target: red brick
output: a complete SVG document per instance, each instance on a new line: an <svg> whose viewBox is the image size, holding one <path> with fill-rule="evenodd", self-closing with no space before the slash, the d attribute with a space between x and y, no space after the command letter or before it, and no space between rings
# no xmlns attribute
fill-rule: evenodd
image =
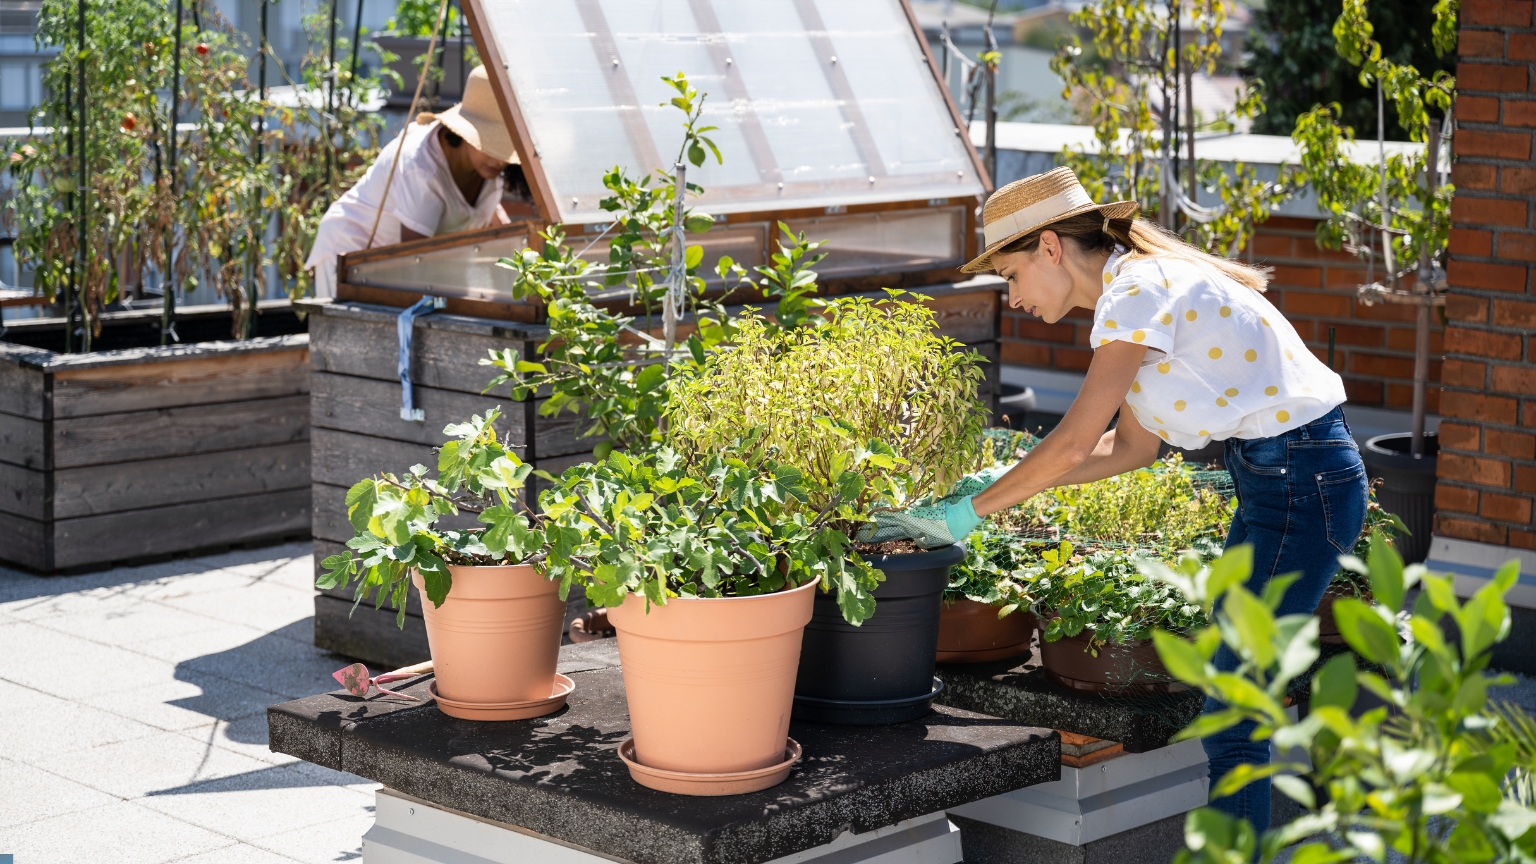
<svg viewBox="0 0 1536 864"><path fill-rule="evenodd" d="M1321 267L1307 267L1284 265L1276 265L1272 277L1272 283L1282 286L1322 287L1323 281L1323 272Z"/></svg>
<svg viewBox="0 0 1536 864"><path fill-rule="evenodd" d="M1497 333L1489 331L1452 326L1446 332L1446 351L1455 354L1467 354L1511 360L1519 360L1522 353L1521 339L1518 335Z"/></svg>
<svg viewBox="0 0 1536 864"><path fill-rule="evenodd" d="M1461 6L1460 24L1464 27L1471 25L1484 25L1518 27L1530 27L1532 18L1532 2L1528 0L1466 0Z"/></svg>
<svg viewBox="0 0 1536 864"><path fill-rule="evenodd" d="M1523 524L1530 524L1532 515L1532 502L1530 498L1494 493L1484 493L1481 512L1484 517Z"/></svg>
<svg viewBox="0 0 1536 864"><path fill-rule="evenodd" d="M1365 284L1367 271L1364 266L1344 267L1335 265L1327 268L1324 275L1324 287L1333 290L1342 290L1354 294L1360 285Z"/></svg>
<svg viewBox="0 0 1536 864"><path fill-rule="evenodd" d="M1256 256L1267 257L1291 257L1293 238L1285 235L1272 234L1261 230L1255 234L1252 243L1252 247Z"/></svg>
<svg viewBox="0 0 1536 864"><path fill-rule="evenodd" d="M1504 232L1499 235L1499 257L1503 258L1536 262L1536 235L1508 233Z"/></svg>
<svg viewBox="0 0 1536 864"><path fill-rule="evenodd" d="M1296 291L1288 291L1283 296L1283 311L1288 315L1308 315L1345 318L1349 317L1353 305L1351 297Z"/></svg>
<svg viewBox="0 0 1536 864"><path fill-rule="evenodd" d="M1066 319L1086 321L1093 321L1094 310L1080 307L1073 307L1067 311L1064 317Z"/></svg>
<svg viewBox="0 0 1536 864"><path fill-rule="evenodd" d="M1015 321L1015 333L1018 338L1030 339L1071 344L1074 340L1076 328L1072 325L1059 323L1053 324L1030 318L1022 318Z"/></svg>
<svg viewBox="0 0 1536 864"><path fill-rule="evenodd" d="M1493 323L1502 326L1536 328L1536 303L1523 301L1501 299L1494 300L1493 309Z"/></svg>
<svg viewBox="0 0 1536 864"><path fill-rule="evenodd" d="M1505 167L1502 172L1500 186L1502 192L1520 195L1528 195L1536 191L1536 170L1527 168Z"/></svg>
<svg viewBox="0 0 1536 864"><path fill-rule="evenodd" d="M1447 391L1442 394L1441 409L1443 416L1510 425L1514 425L1516 421L1516 399L1479 393L1469 393L1457 391Z"/></svg>
<svg viewBox="0 0 1536 864"><path fill-rule="evenodd" d="M1486 378L1486 364L1477 362L1455 359L1445 359L1442 371L1442 383L1453 386L1464 387L1482 388L1485 384Z"/></svg>
<svg viewBox="0 0 1536 864"><path fill-rule="evenodd" d="M1054 350L1054 368L1078 371L1087 369L1092 359L1093 354L1091 350L1072 348L1059 348Z"/></svg>
<svg viewBox="0 0 1536 864"><path fill-rule="evenodd" d="M1442 483L1436 486L1434 499L1436 509L1454 511L1474 514L1478 512L1479 494L1477 490L1471 488L1447 485Z"/></svg>
<svg viewBox="0 0 1536 864"><path fill-rule="evenodd" d="M1407 304L1387 303L1379 303L1373 306L1367 306L1361 305L1356 307L1354 317L1358 320L1367 320L1391 322L1416 323L1417 312L1415 307Z"/></svg>
<svg viewBox="0 0 1536 864"><path fill-rule="evenodd" d="M1536 60L1536 34L1522 34L1510 33L1509 38L1507 52L1508 59L1529 61ZM1467 34L1464 30L1460 38L1465 39Z"/></svg>
<svg viewBox="0 0 1536 864"><path fill-rule="evenodd" d="M1405 409L1411 409L1412 403L1412 384L1387 382L1385 404L1390 407L1395 407ZM1441 391L1433 377L1427 383L1425 395L1426 410L1430 413L1439 414L1439 398Z"/></svg>
<svg viewBox="0 0 1536 864"><path fill-rule="evenodd" d="M1476 91L1526 92L1529 78L1528 67L1520 65L1472 63L1458 63L1456 82L1458 90L1463 92ZM1459 107L1462 100L1458 98L1457 103Z"/></svg>
<svg viewBox="0 0 1536 864"><path fill-rule="evenodd" d="M1515 529L1510 529L1509 534L1508 545L1515 548L1532 549L1536 549L1536 533Z"/></svg>
<svg viewBox="0 0 1536 864"><path fill-rule="evenodd" d="M1417 343L1417 335L1416 330L1404 328L1396 328L1388 332L1387 339L1387 346L1394 349L1411 352L1416 351ZM1431 355L1438 355L1444 353L1443 340L1443 331L1436 329L1431 329L1429 336L1429 346ZM1432 317L1432 327L1437 323Z"/></svg>
<svg viewBox="0 0 1536 864"><path fill-rule="evenodd" d="M1382 355L1353 351L1349 355L1349 371L1359 374L1405 379L1413 379L1414 358ZM1431 378L1438 378L1438 362L1431 361Z"/></svg>
<svg viewBox="0 0 1536 864"><path fill-rule="evenodd" d="M1471 323L1485 323L1487 319L1488 301L1482 298L1465 295L1453 291L1448 293L1445 311L1448 318L1454 321L1463 321Z"/></svg>
<svg viewBox="0 0 1536 864"><path fill-rule="evenodd" d="M1491 390L1498 392L1536 395L1536 366L1494 366L1491 379L1492 383Z"/></svg>
<svg viewBox="0 0 1536 864"><path fill-rule="evenodd" d="M1485 450L1491 454L1503 455L1526 460L1536 459L1536 436L1491 428L1485 431L1487 440Z"/></svg>
<svg viewBox="0 0 1536 864"><path fill-rule="evenodd" d="M1449 265L1447 275L1450 284L1461 287L1508 291L1525 291L1527 268L1523 266L1476 262L1453 259Z"/></svg>
<svg viewBox="0 0 1536 864"><path fill-rule="evenodd" d="M1515 469L1514 486L1517 490L1528 492L1536 492L1536 467L1524 466L1517 465Z"/></svg>
<svg viewBox="0 0 1536 864"><path fill-rule="evenodd" d="M1511 126L1536 126L1536 102L1526 101L1505 100L1505 107L1504 124ZM1458 99L1456 104L1460 105L1462 100Z"/></svg>
<svg viewBox="0 0 1536 864"><path fill-rule="evenodd" d="M1457 46L1459 57L1475 57L1491 59L1505 59L1504 33L1496 31L1467 31L1460 32ZM1458 96L1455 107L1459 116L1465 116L1463 106L1466 96Z"/></svg>
<svg viewBox="0 0 1536 864"><path fill-rule="evenodd" d="M1050 367L1050 350L1046 346L1009 340L1004 340L1001 344L1001 358L1004 362L1021 364L1029 366Z"/></svg>
<svg viewBox="0 0 1536 864"><path fill-rule="evenodd" d="M1381 347L1384 343L1385 328L1377 326L1360 325L1328 322L1325 326L1323 332L1323 339L1326 340L1329 326L1336 330L1336 344L1343 345L1353 345L1369 347Z"/></svg>
<svg viewBox="0 0 1536 864"><path fill-rule="evenodd" d="M1466 122L1489 123L1498 123L1500 106L1498 97L1486 96L1463 96L1457 98L1455 104L1459 119Z"/></svg>
<svg viewBox="0 0 1536 864"><path fill-rule="evenodd" d="M1480 452L1480 437L1481 427L1475 425L1443 422L1439 428L1438 439L1441 446L1457 450Z"/></svg>
<svg viewBox="0 0 1536 864"><path fill-rule="evenodd" d="M1506 488L1510 485L1511 464L1504 461L1464 455L1455 453L1442 453L1438 458L1438 476L1445 479L1456 480L1487 486Z"/></svg>
<svg viewBox="0 0 1536 864"><path fill-rule="evenodd" d="M1460 190L1492 190L1496 188L1497 170L1496 166L1467 163L1463 162L1454 164L1452 170L1452 183Z"/></svg>
<svg viewBox="0 0 1536 864"><path fill-rule="evenodd" d="M1485 157L1505 159L1526 160L1530 158L1530 136L1524 133L1459 129L1453 146L1456 157Z"/></svg>
<svg viewBox="0 0 1536 864"><path fill-rule="evenodd" d="M1506 545L1507 531L1505 527L1474 519L1464 519L1437 515L1435 521L1435 533L1451 537L1498 545Z"/></svg>
<svg viewBox="0 0 1536 864"><path fill-rule="evenodd" d="M1286 318L1301 339L1305 342L1311 342L1316 338L1315 333L1317 326L1316 322L1304 319L1298 320L1293 320ZM1326 328L1322 332L1326 333Z"/></svg>
<svg viewBox="0 0 1536 864"><path fill-rule="evenodd" d="M1449 237L1449 248L1452 255L1478 257L1488 257L1492 255L1493 235L1491 231L1460 228L1452 228Z"/></svg>
<svg viewBox="0 0 1536 864"><path fill-rule="evenodd" d="M1525 411L1525 421L1524 425L1534 427L1536 427L1536 401L1527 401Z"/></svg>
<svg viewBox="0 0 1536 864"><path fill-rule="evenodd" d="M1459 195L1452 199L1451 214L1453 222L1463 224L1504 225L1508 226L1525 227L1527 223L1527 204L1524 200L1476 198Z"/></svg>
<svg viewBox="0 0 1536 864"><path fill-rule="evenodd" d="M1345 377L1344 382L1348 403L1369 406L1380 406L1384 403L1382 382L1376 381L1368 381Z"/></svg>

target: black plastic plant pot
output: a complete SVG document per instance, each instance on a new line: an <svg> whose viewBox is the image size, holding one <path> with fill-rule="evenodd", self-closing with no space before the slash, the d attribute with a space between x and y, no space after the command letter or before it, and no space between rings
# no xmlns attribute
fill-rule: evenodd
<svg viewBox="0 0 1536 864"><path fill-rule="evenodd" d="M801 721L847 725L877 725L904 722L925 716L942 686L934 676L943 591L948 581L950 568L965 559L965 549L958 544L931 551L905 555L865 556L868 562L885 573L885 580L875 592L876 613L856 628L844 621L834 594L817 593L812 621L804 630L792 717Z"/></svg>
<svg viewBox="0 0 1536 864"><path fill-rule="evenodd" d="M1397 433L1373 437L1368 440L1361 456L1370 478L1381 478L1383 482L1377 493L1378 504L1385 510L1398 516L1412 534L1396 539L1397 548L1406 563L1421 563L1427 558L1433 526L1438 440L1436 433L1426 432L1424 438L1424 455L1415 459L1411 454L1411 433Z"/></svg>

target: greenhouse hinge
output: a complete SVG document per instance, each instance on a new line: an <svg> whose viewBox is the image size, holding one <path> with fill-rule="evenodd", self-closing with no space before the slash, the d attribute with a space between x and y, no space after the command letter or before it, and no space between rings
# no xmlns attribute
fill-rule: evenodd
<svg viewBox="0 0 1536 864"><path fill-rule="evenodd" d="M425 422L424 410L414 407L411 374L412 337L415 319L446 307L446 299L427 295L398 315L397 320L397 328L399 345L398 366L398 374L402 389L401 419L410 422Z"/></svg>

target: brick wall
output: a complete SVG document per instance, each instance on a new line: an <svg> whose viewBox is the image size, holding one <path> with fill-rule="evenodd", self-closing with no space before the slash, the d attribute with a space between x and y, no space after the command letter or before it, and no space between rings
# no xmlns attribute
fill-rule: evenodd
<svg viewBox="0 0 1536 864"><path fill-rule="evenodd" d="M1290 217L1274 217L1260 227L1254 242L1254 264L1273 268L1273 281L1266 296L1281 310L1318 357L1326 362L1329 328L1334 326L1336 342L1334 368L1343 376L1351 404L1407 410L1411 409L1415 312L1414 307L1390 304L1364 305L1355 298L1357 287L1365 281L1365 265L1349 254L1319 249L1315 242L1315 220ZM1019 311L1004 310L1002 356L1005 362L1072 371L1085 371L1092 355L1088 340L1092 315L1086 310L1075 310L1058 324L1047 324ZM1441 376L1442 332L1437 321L1431 336L1431 384ZM1431 385L1426 397L1431 413L1439 410L1439 390Z"/></svg>
<svg viewBox="0 0 1536 864"><path fill-rule="evenodd" d="M1536 242L1531 205L1536 192L1536 167L1532 163L1532 134L1536 129L1536 31L1531 0L1464 0L1461 10L1453 179L1457 191L1453 202L1444 364L1436 532L1445 536L1524 548L1536 548L1532 524L1536 482L1536 367L1531 335L1536 329L1536 297L1532 297Z"/></svg>

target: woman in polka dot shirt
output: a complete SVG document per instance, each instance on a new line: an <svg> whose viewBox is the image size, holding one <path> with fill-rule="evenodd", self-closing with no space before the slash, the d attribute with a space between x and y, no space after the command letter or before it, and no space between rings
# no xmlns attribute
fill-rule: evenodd
<svg viewBox="0 0 1536 864"><path fill-rule="evenodd" d="M1276 574L1301 573L1286 593L1277 614L1310 614L1362 530L1367 502L1366 474L1340 408L1346 398L1340 377L1316 359L1282 315L1265 298L1266 275L1236 262L1205 254L1136 216L1136 203L1094 204L1069 169L1061 168L1005 186L989 199L984 210L985 252L965 267L970 272L993 269L1008 282L1009 306L1056 323L1075 307L1093 310L1093 358L1080 393L1060 424L1015 467L978 494L940 501L944 529L956 540L966 535L985 515L1007 508L1053 486L1090 482L1148 465L1157 457L1161 441L1189 450L1222 440L1240 504L1231 524L1226 545L1252 544L1254 567L1249 589L1257 594ZM1270 744L1248 740L1253 724L1243 724L1205 740L1213 784L1239 763L1267 764ZM1265 779L1213 804L1264 829L1269 822L1269 783ZM1223 646L1213 662L1229 672L1239 660Z"/></svg>

